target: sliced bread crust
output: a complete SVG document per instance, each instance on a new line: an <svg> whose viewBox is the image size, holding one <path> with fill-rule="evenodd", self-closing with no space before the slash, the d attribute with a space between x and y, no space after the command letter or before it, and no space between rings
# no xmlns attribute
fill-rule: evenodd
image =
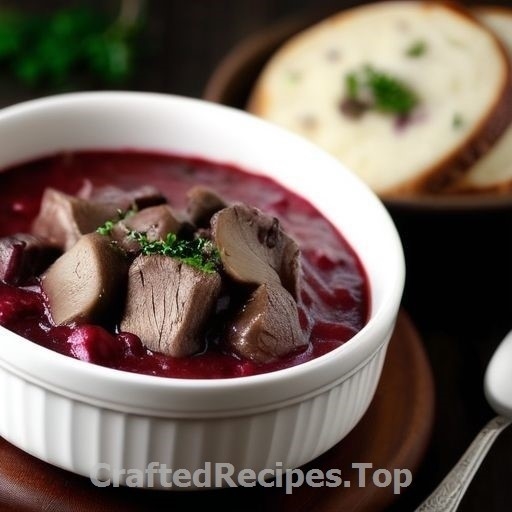
<svg viewBox="0 0 512 512"><path fill-rule="evenodd" d="M453 185L452 191L465 192L512 192L512 123L489 152L477 161L462 178ZM512 61L512 8L489 6L481 6L473 9L474 14L500 38L508 52L511 63Z"/></svg>
<svg viewBox="0 0 512 512"><path fill-rule="evenodd" d="M356 173L382 196L435 192L453 184L497 141L512 120L512 86L510 65L504 48L495 35L464 10L444 3L407 0L369 4L341 12L291 38L270 60L260 76L249 101L248 110L303 135L330 152ZM370 110L355 118L343 113L341 106L347 91L347 75L368 65L410 86L419 100L417 107L404 118Z"/></svg>

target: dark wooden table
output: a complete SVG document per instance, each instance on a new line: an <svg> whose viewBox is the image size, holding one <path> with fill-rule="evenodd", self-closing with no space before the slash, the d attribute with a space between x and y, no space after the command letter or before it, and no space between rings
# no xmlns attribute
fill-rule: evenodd
<svg viewBox="0 0 512 512"><path fill-rule="evenodd" d="M401 211L392 211L403 240L408 261L408 277L404 304L419 329L429 356L435 378L437 405L432 441L413 483L390 510L394 512L413 510L423 500L455 463L479 430L493 415L484 398L482 384L486 365L496 345L512 324L512 241L512 211L508 210L468 215L464 213L421 214ZM338 0L193 0L187 2L176 0L149 0L147 4L147 45L135 77L125 88L200 97L212 72L230 49L246 37L279 20L310 10L328 12L361 2ZM501 435L476 476L459 508L460 512L507 512L512 509L512 430ZM14 89L5 83L0 85L1 105L47 92ZM10 4L34 10L47 10L71 3L56 0L45 2L19 0ZM496 0L488 3L511 5L509 0ZM105 5L97 1L90 4Z"/></svg>

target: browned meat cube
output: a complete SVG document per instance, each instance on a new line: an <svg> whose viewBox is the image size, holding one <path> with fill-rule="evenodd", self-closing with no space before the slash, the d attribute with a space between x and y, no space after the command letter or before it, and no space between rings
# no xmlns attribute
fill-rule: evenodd
<svg viewBox="0 0 512 512"><path fill-rule="evenodd" d="M104 321L111 323L119 309L117 305L123 302L128 264L125 254L111 242L109 238L96 233L83 235L71 249L63 254L41 277L41 284L48 301L52 318L57 325L73 322L81 322L100 323Z"/></svg>
<svg viewBox="0 0 512 512"><path fill-rule="evenodd" d="M121 330L138 335L145 346L152 350L176 357L190 356L203 348L204 330L216 303L221 287L221 280L218 273L207 273L167 256L159 255L140 255L134 261L129 271L127 298L124 316L121 322Z"/></svg>
<svg viewBox="0 0 512 512"><path fill-rule="evenodd" d="M108 220L118 216L117 206L95 203L63 193L52 188L47 188L43 195L40 211L32 226L33 234L47 239L65 250L70 249L83 234L91 233Z"/></svg>
<svg viewBox="0 0 512 512"><path fill-rule="evenodd" d="M85 186L77 193L78 197L97 203L108 204L122 211L126 211L131 209L140 210L150 207L166 203L168 201L157 188L149 185L143 186L130 190L124 190L114 186L95 187L88 181Z"/></svg>
<svg viewBox="0 0 512 512"><path fill-rule="evenodd" d="M187 211L192 222L197 226L202 228L209 227L210 219L215 213L228 206L226 202L211 189L203 186L195 186L188 191L187 196Z"/></svg>
<svg viewBox="0 0 512 512"><path fill-rule="evenodd" d="M283 232L277 219L264 214L258 209L242 204L238 204L221 210L212 217L212 234L226 272L230 277L239 282L253 285L268 284L281 284L296 298L298 294L298 285L300 274L300 253L296 242Z"/></svg>
<svg viewBox="0 0 512 512"><path fill-rule="evenodd" d="M261 284L251 295L249 299L230 325L227 334L227 341L231 349L241 356L260 363L271 362L283 356L303 348L308 344L301 330L296 303L291 295L280 285Z"/></svg>
<svg viewBox="0 0 512 512"><path fill-rule="evenodd" d="M112 239L116 241L122 249L133 255L140 253L140 244L133 238L129 236L132 231L145 234L148 241L165 240L167 235L170 233L176 234L182 231L186 223L169 205L165 204L160 206L149 207L125 218L117 223L112 229L110 234Z"/></svg>

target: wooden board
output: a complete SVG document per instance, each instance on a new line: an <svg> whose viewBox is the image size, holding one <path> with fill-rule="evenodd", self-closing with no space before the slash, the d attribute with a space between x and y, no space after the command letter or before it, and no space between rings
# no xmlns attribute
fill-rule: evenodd
<svg viewBox="0 0 512 512"><path fill-rule="evenodd" d="M21 451L0 438L0 510L21 512L28 511L110 511L144 511L163 503L170 510L196 510L200 508L230 510L296 512L303 511L326 512L370 512L383 510L397 498L392 487L377 487L372 483L370 470L365 487L358 487L358 471L352 468L352 463L372 463L374 469L409 469L414 473L423 458L430 436L434 411L434 391L431 370L417 332L405 313L401 311L389 348L381 379L372 404L362 420L345 439L325 454L302 469L318 468L324 471L339 467L342 477L352 482L350 487L315 488L304 485L288 495L281 489L256 487L194 492L186 491L156 491L122 488L97 488L88 479L49 465Z"/></svg>

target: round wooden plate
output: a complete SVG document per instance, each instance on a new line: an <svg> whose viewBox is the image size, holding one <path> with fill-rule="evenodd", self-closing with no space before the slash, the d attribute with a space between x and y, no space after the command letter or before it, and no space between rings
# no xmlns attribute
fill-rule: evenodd
<svg viewBox="0 0 512 512"><path fill-rule="evenodd" d="M393 493L393 487L378 487L373 484L371 476L374 469L410 469L414 474L424 454L430 437L434 410L434 391L431 370L420 339L408 316L401 311L389 348L381 380L372 403L362 420L345 439L322 456L308 464L304 469L318 468L324 471L339 467L343 478L352 482L350 487L315 488L304 485L288 495L282 488L241 488L194 492L155 491L125 488L97 488L89 480L45 463L21 451L0 438L0 510L21 512L28 511L110 511L142 511L164 504L171 510L195 510L200 508L228 510L301 511L330 512L334 511L353 512L367 512L384 510L398 496ZM352 463L372 463L374 468L368 471L366 485L359 487L358 471L352 468Z"/></svg>

